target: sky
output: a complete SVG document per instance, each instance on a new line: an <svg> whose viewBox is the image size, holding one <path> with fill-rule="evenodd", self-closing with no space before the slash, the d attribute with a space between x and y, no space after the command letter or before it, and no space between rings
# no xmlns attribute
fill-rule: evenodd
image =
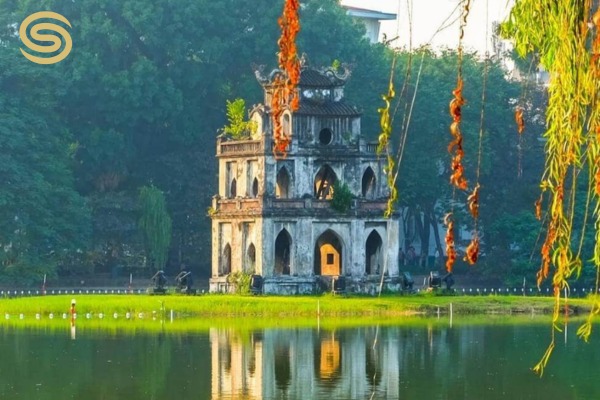
<svg viewBox="0 0 600 400"><path fill-rule="evenodd" d="M412 9L412 28L413 48L429 43L433 35L448 17L452 15L449 22L455 22L436 36L431 43L433 48L442 47L457 48L459 39L459 9L453 15L453 11L460 4L460 0L342 0L341 4L351 6L398 14L397 21L382 21L381 29L389 38L400 36L398 40L393 43L394 46L409 47L409 22L408 13L409 5ZM472 0L463 44L466 50L473 50L483 53L488 49L491 53L491 24L495 21L502 21L508 16L513 0Z"/></svg>

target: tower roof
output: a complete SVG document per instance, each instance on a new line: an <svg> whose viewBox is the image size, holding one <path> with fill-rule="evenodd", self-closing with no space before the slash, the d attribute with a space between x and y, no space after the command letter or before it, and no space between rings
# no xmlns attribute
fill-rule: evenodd
<svg viewBox="0 0 600 400"><path fill-rule="evenodd" d="M301 115L326 116L336 116L340 117L349 116L359 116L363 113L355 106L342 102L327 101L321 102L312 102L305 99L301 101L299 109L294 113Z"/></svg>
<svg viewBox="0 0 600 400"><path fill-rule="evenodd" d="M306 65L302 65L301 70L299 86L301 88L331 88L344 86L350 74L350 70L344 66L342 68L342 72L336 71L332 67L328 67L317 69ZM277 76L285 75L285 72L280 69L274 69L267 76L263 72L263 67L255 68L255 75L260 84L264 87L272 86Z"/></svg>

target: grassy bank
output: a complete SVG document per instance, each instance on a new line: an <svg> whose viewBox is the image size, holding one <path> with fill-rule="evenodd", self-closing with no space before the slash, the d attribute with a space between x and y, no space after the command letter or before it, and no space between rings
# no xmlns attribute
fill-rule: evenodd
<svg viewBox="0 0 600 400"><path fill-rule="evenodd" d="M112 295L66 295L4 299L0 299L0 319L7 314L16 317L20 314L31 317L38 313L42 318L52 313L58 316L69 312L71 298L77 299L76 312L81 316L87 314L113 316L114 312L123 317L128 312L133 319L141 314L147 317L169 317L172 310L177 317L198 317L223 318L258 317L272 319L311 319L317 316L354 319L358 317L376 319L402 317L410 315L433 315L449 313L451 303L453 314L457 315L476 314L480 315L497 314L505 315L514 314L551 314L554 299L547 297L498 296L437 296L420 294L409 296L383 296L379 298L366 297L312 296L285 297L281 296L247 296L225 295L180 296ZM569 308L576 313L584 313L590 309L593 299L569 299L568 304Z"/></svg>

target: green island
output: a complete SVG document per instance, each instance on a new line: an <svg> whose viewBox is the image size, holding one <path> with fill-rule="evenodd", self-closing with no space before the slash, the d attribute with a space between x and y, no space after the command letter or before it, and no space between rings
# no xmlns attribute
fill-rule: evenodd
<svg viewBox="0 0 600 400"><path fill-rule="evenodd" d="M353 318L361 317L392 318L414 316L434 316L438 314L449 314L451 307L454 315L480 315L499 314L503 315L522 314L552 314L554 303L553 298L540 296L508 296L498 295L476 296L442 296L430 294L421 294L401 296L384 295L380 297L344 296L325 295L321 296L255 296L221 295L183 296L174 295L160 296L130 295L80 295L75 294L40 297L7 298L0 300L0 315L17 317L21 314L31 318L38 314L45 317L51 313L58 315L69 313L72 298L76 300L76 314L109 315L130 313L134 318L140 314L151 315L170 314L171 310L179 317L205 317L225 319L247 318L294 319L320 317ZM580 299L561 300L562 310L567 309L569 314L586 314L597 300L596 296Z"/></svg>

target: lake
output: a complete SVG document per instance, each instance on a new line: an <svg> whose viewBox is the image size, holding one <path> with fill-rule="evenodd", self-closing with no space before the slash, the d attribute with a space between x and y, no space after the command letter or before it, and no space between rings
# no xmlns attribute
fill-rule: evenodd
<svg viewBox="0 0 600 400"><path fill-rule="evenodd" d="M548 399L599 399L600 393L595 362L600 359L599 332L595 332L587 345L574 335L579 324L569 324L566 333L558 333L555 351L544 375L541 379L530 371L549 343L550 322L519 320L513 324L501 318L484 323L450 323L436 319L413 319L409 324L400 326L339 328L253 329L223 326L190 333L172 330L177 322L161 324L161 329L143 330L111 328L107 320L105 328L86 326L87 321L78 322L77 330L71 329L67 321L58 321L50 327L0 325L0 400L62 399L126 399L130 400L187 399Z"/></svg>

